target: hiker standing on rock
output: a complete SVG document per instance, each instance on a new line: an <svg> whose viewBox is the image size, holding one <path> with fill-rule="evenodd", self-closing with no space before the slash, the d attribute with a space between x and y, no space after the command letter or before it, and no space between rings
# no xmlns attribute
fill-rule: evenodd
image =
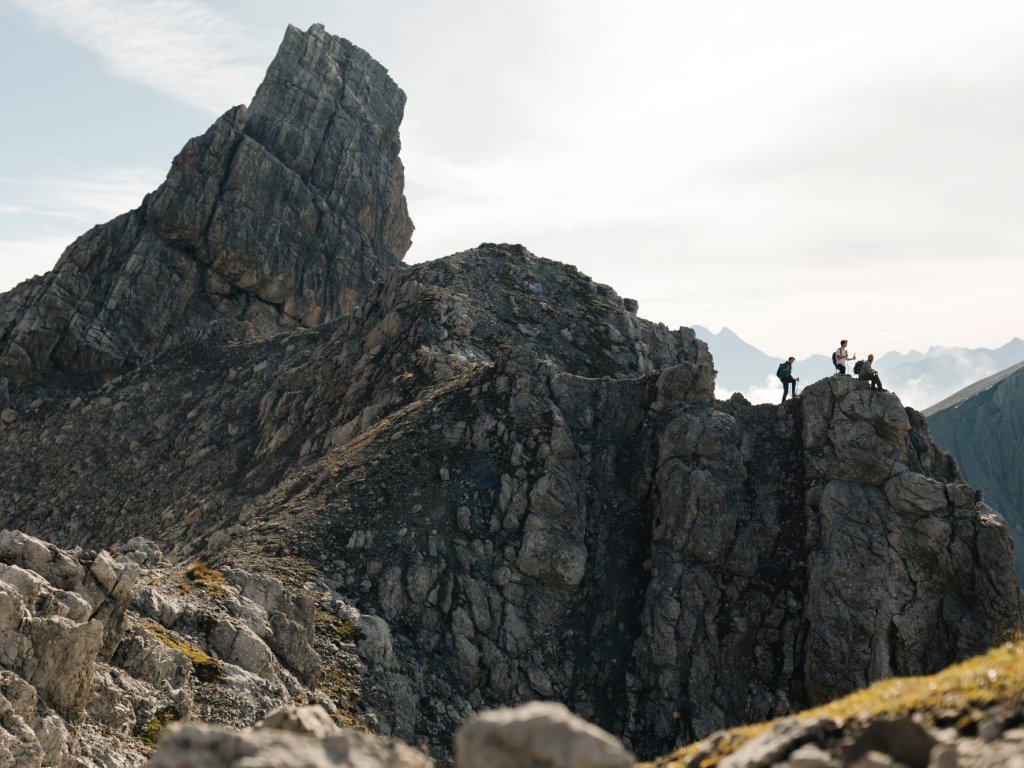
<svg viewBox="0 0 1024 768"><path fill-rule="evenodd" d="M851 360L856 360L856 355L850 356L846 348L849 340L844 339L840 341L840 346L832 355L832 361L837 370L837 374L842 375L846 375L846 363Z"/></svg>
<svg viewBox="0 0 1024 768"><path fill-rule="evenodd" d="M859 379L869 381L870 389L875 390L884 391L877 372L874 370L872 365L874 358L873 354L869 354L866 360L862 361L854 367Z"/></svg>
<svg viewBox="0 0 1024 768"><path fill-rule="evenodd" d="M792 393L795 400L798 397L796 393L796 384L800 379L792 377L792 365L796 358L791 356L786 361L780 364L777 370L777 375L784 385L784 393L781 402L785 402L789 393L790 386L792 386Z"/></svg>

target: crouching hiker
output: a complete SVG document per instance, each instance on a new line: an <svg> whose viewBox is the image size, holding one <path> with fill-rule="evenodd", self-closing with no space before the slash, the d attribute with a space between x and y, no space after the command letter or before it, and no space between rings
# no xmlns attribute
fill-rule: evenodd
<svg viewBox="0 0 1024 768"><path fill-rule="evenodd" d="M789 393L790 386L792 386L792 393L794 398L798 397L796 393L796 384L800 379L792 377L792 365L796 358L791 356L786 361L780 364L777 370L777 375L784 385L784 393L781 401L785 402Z"/></svg>
<svg viewBox="0 0 1024 768"><path fill-rule="evenodd" d="M875 390L884 391L877 372L873 368L872 364L874 359L873 354L869 354L866 359L857 363L854 371L860 380L867 380L870 385L870 389Z"/></svg>

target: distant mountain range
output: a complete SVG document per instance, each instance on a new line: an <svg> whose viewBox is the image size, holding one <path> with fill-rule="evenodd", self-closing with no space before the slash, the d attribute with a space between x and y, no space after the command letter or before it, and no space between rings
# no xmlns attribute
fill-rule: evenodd
<svg viewBox="0 0 1024 768"><path fill-rule="evenodd" d="M959 392L925 412L934 441L954 457L968 482L982 489L987 503L1001 513L1006 520L1018 551L1017 566L1018 575L1024 579L1024 490L1024 363L1018 363Z"/></svg>
<svg viewBox="0 0 1024 768"><path fill-rule="evenodd" d="M1024 361L1024 341L1019 337L996 349L932 346L925 353L915 350L905 353L891 351L876 357L875 365L886 388L897 393L903 403L917 409L924 409L983 379ZM783 358L769 355L745 341L727 327L715 334L703 326L693 325L696 336L708 344L717 370L716 395L723 399L738 391L753 403L776 402L781 396L781 388L774 373ZM804 385L834 373L830 358L832 349L828 349L826 354L815 354L794 363L794 373Z"/></svg>

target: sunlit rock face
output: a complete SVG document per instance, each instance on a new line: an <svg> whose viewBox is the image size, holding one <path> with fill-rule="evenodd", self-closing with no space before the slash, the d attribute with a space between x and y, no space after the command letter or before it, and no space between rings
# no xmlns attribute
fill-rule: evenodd
<svg viewBox="0 0 1024 768"><path fill-rule="evenodd" d="M70 246L52 271L0 297L0 377L14 393L35 386L92 385L149 360L158 353L214 331L235 338L265 336L293 326L311 326L352 310L369 288L406 254L413 226L406 210L399 135L405 97L383 68L362 50L314 25L307 33L291 27L250 106L230 109L204 135L189 141L175 160L165 182L136 209L90 231Z"/></svg>

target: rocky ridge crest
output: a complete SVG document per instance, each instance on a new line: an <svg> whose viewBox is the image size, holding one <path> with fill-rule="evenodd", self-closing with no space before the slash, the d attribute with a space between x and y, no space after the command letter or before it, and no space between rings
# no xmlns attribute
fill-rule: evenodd
<svg viewBox="0 0 1024 768"><path fill-rule="evenodd" d="M714 401L712 361L688 329L673 332L636 318L635 305L563 265L535 257L517 246L489 246L392 273L349 318L229 347L203 341L113 380L102 391L26 410L0 434L2 522L68 545L108 546L141 533L160 541L172 558L273 576L294 590L309 589L360 612L360 632L357 719L444 756L454 731L473 711L540 698L559 700L647 756L732 724L780 715L892 675L924 673L981 650L1021 626L1020 600L1006 528L929 439L924 419L893 397L839 376L811 384L798 401L777 407ZM329 678L339 666L322 658L312 666Z"/></svg>

